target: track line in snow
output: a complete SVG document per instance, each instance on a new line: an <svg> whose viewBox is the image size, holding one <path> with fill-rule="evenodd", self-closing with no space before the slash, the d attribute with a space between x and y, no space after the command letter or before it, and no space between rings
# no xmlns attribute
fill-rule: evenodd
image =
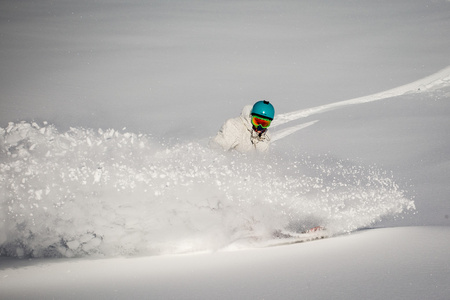
<svg viewBox="0 0 450 300"><path fill-rule="evenodd" d="M319 121L317 120L309 122L300 124L300 125L293 126L280 130L274 132L272 136L272 142L274 142L285 137L290 135L300 130L310 126Z"/></svg>
<svg viewBox="0 0 450 300"><path fill-rule="evenodd" d="M450 85L450 65L440 71L421 79L408 84L404 85L378 93L356 98L319 106L286 113L277 115L272 124L272 128L295 120L331 110L351 105L366 103L379 100L396 97L402 95L413 93L418 93L430 90L437 87ZM279 135L278 139L282 138L296 131L311 125L313 124L305 123L309 125L299 128L296 126L285 129L283 132L291 132L284 135L276 133L275 136Z"/></svg>

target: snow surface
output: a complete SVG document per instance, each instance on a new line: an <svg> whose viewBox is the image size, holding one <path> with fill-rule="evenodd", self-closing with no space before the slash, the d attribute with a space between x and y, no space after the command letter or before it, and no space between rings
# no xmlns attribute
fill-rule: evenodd
<svg viewBox="0 0 450 300"><path fill-rule="evenodd" d="M10 268L2 271L2 292L6 299L30 298L57 299L251 299L446 299L450 292L447 275L450 266L449 261L441 259L448 256L448 245L449 227L408 227L404 228L388 228L364 231L341 237L302 244L233 252L222 251L214 253L190 255L149 257L115 258L92 260L65 260L61 262L35 260L31 266L19 267L17 261L5 261Z"/></svg>
<svg viewBox="0 0 450 300"><path fill-rule="evenodd" d="M449 299L450 200L450 138L450 67L450 1L441 1L215 1L45 1L1 1L0 6L0 186L0 299L144 299ZM266 98L275 105L277 116L272 129L276 138L270 155L251 157L245 155L217 153L207 147L207 142L226 119L238 115L244 105ZM257 249L248 247L247 238L269 239L275 230L299 232L317 225L326 226L333 238L301 244Z"/></svg>

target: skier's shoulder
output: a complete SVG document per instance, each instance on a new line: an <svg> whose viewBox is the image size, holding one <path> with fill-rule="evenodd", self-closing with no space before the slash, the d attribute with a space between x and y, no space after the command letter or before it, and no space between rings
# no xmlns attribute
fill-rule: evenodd
<svg viewBox="0 0 450 300"><path fill-rule="evenodd" d="M243 126L243 122L241 118L242 117L235 117L227 120L223 125L223 129L225 130L229 129L230 130L241 130Z"/></svg>
<svg viewBox="0 0 450 300"><path fill-rule="evenodd" d="M221 131L225 133L225 132L229 133L232 132L236 134L241 134L250 130L251 128L251 123L250 116L252 105L248 105L243 108L243 109L241 113L238 117L231 118L225 121L225 122L222 126L222 127Z"/></svg>

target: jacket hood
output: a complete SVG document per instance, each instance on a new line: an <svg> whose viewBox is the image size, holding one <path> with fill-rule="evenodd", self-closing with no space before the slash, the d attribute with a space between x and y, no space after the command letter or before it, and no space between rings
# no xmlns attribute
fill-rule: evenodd
<svg viewBox="0 0 450 300"><path fill-rule="evenodd" d="M243 109L240 117L243 122L246 126L248 130L252 130L251 118L250 114L251 116L252 105L246 105Z"/></svg>

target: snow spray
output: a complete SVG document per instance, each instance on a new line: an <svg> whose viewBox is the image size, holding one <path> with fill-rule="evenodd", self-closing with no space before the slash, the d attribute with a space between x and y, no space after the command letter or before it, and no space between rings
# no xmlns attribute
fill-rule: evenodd
<svg viewBox="0 0 450 300"><path fill-rule="evenodd" d="M295 155L275 155L257 156L218 152L198 142L167 145L147 135L123 132L111 129L101 130L73 128L61 134L53 125L21 122L0 129L0 255L21 257L78 257L83 256L152 255L198 251L212 251L223 248L237 240L251 236L271 238L274 232L282 230L297 232L316 226L323 226L335 234L348 232L371 225L385 217L394 217L414 208L414 201L405 198L404 193L388 174L373 167L364 167L326 157L299 157Z"/></svg>

